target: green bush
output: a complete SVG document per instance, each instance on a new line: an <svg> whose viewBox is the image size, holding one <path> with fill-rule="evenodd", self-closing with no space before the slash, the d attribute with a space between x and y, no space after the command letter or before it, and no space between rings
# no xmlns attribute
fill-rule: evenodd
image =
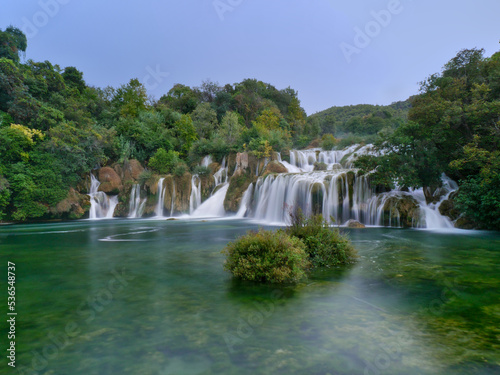
<svg viewBox="0 0 500 375"><path fill-rule="evenodd" d="M296 214L291 215L292 221L291 225L285 230L287 234L298 238L304 243L311 262L314 267L328 267L351 263L357 258L357 253L348 238L341 234L337 228L331 228L328 222L320 215L316 215L309 218L306 218L300 209Z"/></svg>
<svg viewBox="0 0 500 375"><path fill-rule="evenodd" d="M337 142L333 135L331 134L324 134L321 139L321 148L325 150L332 150L335 146Z"/></svg>
<svg viewBox="0 0 500 375"><path fill-rule="evenodd" d="M275 231L265 231L261 229L257 232L250 232L233 242L228 244L224 251L227 256L224 268L232 273L236 277L244 280L274 283L281 283L296 282L305 276L305 271L309 266L308 256L305 250L305 245L298 239L290 236L282 230Z"/></svg>
<svg viewBox="0 0 500 375"><path fill-rule="evenodd" d="M179 153L170 149L167 153L166 149L160 148L156 152L150 160L148 164L150 168L156 171L161 174L165 174L172 173L176 167L180 162Z"/></svg>
<svg viewBox="0 0 500 375"><path fill-rule="evenodd" d="M180 177L184 175L188 169L186 165L187 164L181 163L177 165L176 165L173 171L173 174L178 177Z"/></svg>
<svg viewBox="0 0 500 375"><path fill-rule="evenodd" d="M210 175L211 173L211 172L210 168L200 165L198 165L194 168L193 173L201 177L206 177Z"/></svg>

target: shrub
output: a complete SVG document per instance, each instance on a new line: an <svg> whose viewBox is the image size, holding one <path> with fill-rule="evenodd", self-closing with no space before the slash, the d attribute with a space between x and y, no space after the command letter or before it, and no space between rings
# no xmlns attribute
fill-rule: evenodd
<svg viewBox="0 0 500 375"><path fill-rule="evenodd" d="M296 282L305 276L305 271L309 266L308 256L305 250L305 245L299 239L289 236L284 230L272 231L265 231L261 229L257 232L250 232L231 243L229 243L223 252L228 256L223 267L236 277L244 280L274 283L281 283Z"/></svg>
<svg viewBox="0 0 500 375"><path fill-rule="evenodd" d="M138 177L138 181L141 186L144 186L147 181L153 177L153 172L149 170L146 169L141 172L141 173Z"/></svg>
<svg viewBox="0 0 500 375"><path fill-rule="evenodd" d="M167 151L161 148L156 151L154 155L150 160L148 164L150 168L162 174L167 174L173 172L175 168L180 162L179 153L175 151L171 150Z"/></svg>
<svg viewBox="0 0 500 375"><path fill-rule="evenodd" d="M309 218L305 217L300 209L298 212L291 215L292 221L291 225L286 229L286 233L302 240L306 247L306 251L313 266L316 267L328 267L351 263L357 258L357 253L348 238L341 234L337 228L331 228L328 222L320 215L316 215Z"/></svg>
<svg viewBox="0 0 500 375"><path fill-rule="evenodd" d="M198 165L194 168L193 173L201 177L206 177L210 175L211 173L211 172L210 168L200 165Z"/></svg>
<svg viewBox="0 0 500 375"><path fill-rule="evenodd" d="M332 150L335 146L337 142L333 135L331 134L324 134L322 138L321 139L321 148L325 150Z"/></svg>
<svg viewBox="0 0 500 375"><path fill-rule="evenodd" d="M173 174L178 177L179 177L183 176L188 169L186 165L187 164L181 163L174 167Z"/></svg>

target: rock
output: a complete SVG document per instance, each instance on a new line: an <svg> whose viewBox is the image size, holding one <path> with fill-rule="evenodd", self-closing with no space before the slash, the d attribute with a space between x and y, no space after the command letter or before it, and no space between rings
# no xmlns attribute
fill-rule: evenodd
<svg viewBox="0 0 500 375"><path fill-rule="evenodd" d="M254 181L254 177L248 169L246 172L244 170L238 169L230 179L230 183L224 202L224 209L228 212L237 212L239 208L243 194L247 190L249 185Z"/></svg>
<svg viewBox="0 0 500 375"><path fill-rule="evenodd" d="M322 162L315 162L314 165L314 171L326 171L327 169L327 164L326 164Z"/></svg>
<svg viewBox="0 0 500 375"><path fill-rule="evenodd" d="M455 228L464 229L473 229L477 228L477 226L474 222L463 216L457 219L455 223Z"/></svg>
<svg viewBox="0 0 500 375"><path fill-rule="evenodd" d="M351 219L346 222L346 226L349 228L366 228L366 226L358 221L354 220Z"/></svg>
<svg viewBox="0 0 500 375"><path fill-rule="evenodd" d="M123 187L121 178L118 175L115 170L109 167L104 167L99 170L98 175L98 179L101 183L98 190L104 192L108 194L115 195L119 194Z"/></svg>
<svg viewBox="0 0 500 375"><path fill-rule="evenodd" d="M113 168L117 174L118 174L122 181L126 182L130 181L132 183L136 183L138 180L140 175L144 170L140 162L134 159L126 161L122 164L113 164Z"/></svg>
<svg viewBox="0 0 500 375"><path fill-rule="evenodd" d="M237 153L236 158L236 164L238 167L238 169L247 169L249 164L249 154L245 152L243 153Z"/></svg>
<svg viewBox="0 0 500 375"><path fill-rule="evenodd" d="M420 220L420 207L417 201L411 195L402 195L400 196L394 196L389 198L385 203L383 209L383 221L382 225L387 226L394 226L398 225L398 217L399 219L399 225L403 227L411 227Z"/></svg>
<svg viewBox="0 0 500 375"><path fill-rule="evenodd" d="M90 206L90 199L88 195L84 195L80 194L74 189L70 188L67 196L63 201L58 202L56 206L50 208L50 212L55 216L59 218L64 217L71 219L78 219L84 216L85 212Z"/></svg>
<svg viewBox="0 0 500 375"><path fill-rule="evenodd" d="M438 208L440 213L445 216L448 216L452 221L457 220L460 215L460 212L455 208L455 204L453 200L449 199L447 199L442 202Z"/></svg>
<svg viewBox="0 0 500 375"><path fill-rule="evenodd" d="M286 173L288 172L287 168L277 161L270 161L272 162L268 163L263 173L263 175L266 175L272 173L278 174L281 173Z"/></svg>
<svg viewBox="0 0 500 375"><path fill-rule="evenodd" d="M173 218L170 218L166 219L166 221L176 221L179 219Z"/></svg>

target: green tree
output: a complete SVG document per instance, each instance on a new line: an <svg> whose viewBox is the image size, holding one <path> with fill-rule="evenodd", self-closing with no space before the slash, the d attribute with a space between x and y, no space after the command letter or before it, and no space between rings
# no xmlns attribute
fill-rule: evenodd
<svg viewBox="0 0 500 375"><path fill-rule="evenodd" d="M198 136L198 138L211 138L218 125L217 117L217 113L213 110L210 104L205 102L198 105L191 115L192 120Z"/></svg>

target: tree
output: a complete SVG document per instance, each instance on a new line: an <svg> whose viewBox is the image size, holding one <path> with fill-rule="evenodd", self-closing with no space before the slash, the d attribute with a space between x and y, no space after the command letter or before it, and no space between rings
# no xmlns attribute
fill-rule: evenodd
<svg viewBox="0 0 500 375"><path fill-rule="evenodd" d="M154 170L161 174L165 174L172 173L177 165L178 165L180 161L178 152L171 150L167 152L164 148L159 148L151 158L148 164L149 167Z"/></svg>
<svg viewBox="0 0 500 375"><path fill-rule="evenodd" d="M180 84L175 84L169 91L165 97L165 95L160 98L160 103L166 103L170 108L183 114L187 114L192 112L196 108L198 104L198 99L196 93L188 86Z"/></svg>
<svg viewBox="0 0 500 375"><path fill-rule="evenodd" d="M116 91L112 99L112 102L118 112L118 116L130 117L134 117L138 116L139 112L145 110L147 107L147 91L143 84L140 83L138 79L131 79L127 85L123 85L118 89Z"/></svg>
<svg viewBox="0 0 500 375"><path fill-rule="evenodd" d="M217 135L223 139L225 143L231 147L236 145L239 140L244 129L240 122L240 118L237 113L233 112L227 112L223 119Z"/></svg>
<svg viewBox="0 0 500 375"><path fill-rule="evenodd" d="M176 137L180 142L179 148L182 154L186 155L189 151L193 143L198 139L195 127L194 127L192 119L189 115L182 115L180 119L174 125L174 130Z"/></svg>
<svg viewBox="0 0 500 375"><path fill-rule="evenodd" d="M192 113L191 117L198 136L198 138L205 138L210 139L218 125L216 112L212 108L209 103L204 103L200 103Z"/></svg>
<svg viewBox="0 0 500 375"><path fill-rule="evenodd" d="M4 57L12 60L17 63L20 59L19 54L26 51L27 45L27 39L24 33L20 29L10 26L3 31L0 30L0 58Z"/></svg>

